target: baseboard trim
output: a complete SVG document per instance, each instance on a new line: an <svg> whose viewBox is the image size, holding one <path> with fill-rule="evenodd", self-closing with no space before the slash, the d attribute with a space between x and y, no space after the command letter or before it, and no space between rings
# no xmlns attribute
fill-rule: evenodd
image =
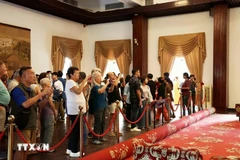
<svg viewBox="0 0 240 160"><path fill-rule="evenodd" d="M228 107L227 112L231 114L236 114L236 112L235 108L229 108Z"/></svg>

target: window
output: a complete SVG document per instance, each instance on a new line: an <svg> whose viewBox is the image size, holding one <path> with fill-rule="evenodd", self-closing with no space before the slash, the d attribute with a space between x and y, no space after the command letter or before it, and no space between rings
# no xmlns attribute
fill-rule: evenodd
<svg viewBox="0 0 240 160"><path fill-rule="evenodd" d="M72 66L72 63L70 59L66 57L65 60L63 70L63 78L66 78L66 75L68 68Z"/></svg>
<svg viewBox="0 0 240 160"><path fill-rule="evenodd" d="M108 60L107 63L105 71L103 72L104 74L103 73L103 78L105 78L107 73L110 72L115 72L116 76L117 75L121 72L120 71L117 64L116 60Z"/></svg>
<svg viewBox="0 0 240 160"><path fill-rule="evenodd" d="M183 75L184 72L190 73L188 68L186 64L185 58L183 57L175 57L174 63L172 69L170 73L170 79L173 80L176 78L174 77L178 77L180 83L183 82L184 82ZM190 74L189 75L190 77Z"/></svg>

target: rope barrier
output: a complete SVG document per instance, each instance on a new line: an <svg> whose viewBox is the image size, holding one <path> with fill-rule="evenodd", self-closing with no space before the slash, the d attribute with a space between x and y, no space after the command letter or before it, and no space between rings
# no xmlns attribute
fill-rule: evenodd
<svg viewBox="0 0 240 160"><path fill-rule="evenodd" d="M202 99L202 104L206 103L205 102L206 97L205 95L203 101Z"/></svg>
<svg viewBox="0 0 240 160"><path fill-rule="evenodd" d="M87 126L87 127L92 134L97 137L102 137L106 135L112 127L113 124L116 118L116 111L114 115L114 116L111 121L108 128L107 129L103 134L96 134L89 125L89 122L88 124L87 120L85 116L83 116L83 120L84 120Z"/></svg>
<svg viewBox="0 0 240 160"><path fill-rule="evenodd" d="M189 107L190 103L192 100L192 96L190 96L188 100L188 106L184 108L187 109ZM203 99L201 104L203 105L205 102L206 96L204 96L204 99ZM198 98L197 100L198 96L196 96L196 97L195 104L192 105L196 105L199 106L196 104L198 100ZM179 105L179 101L178 104L176 105ZM178 109L176 108L177 109L173 111L175 111ZM180 101L180 98L179 99Z"/></svg>
<svg viewBox="0 0 240 160"><path fill-rule="evenodd" d="M0 142L5 132L7 127L6 126L2 132L1 131L0 138Z"/></svg>
<svg viewBox="0 0 240 160"><path fill-rule="evenodd" d="M206 93L205 93L201 103L202 104L206 103L205 102L206 97ZM198 99L199 96L200 98L200 95L196 96L198 95L195 96L196 100L195 98L195 104L193 104L199 106L197 105Z"/></svg>
<svg viewBox="0 0 240 160"><path fill-rule="evenodd" d="M180 105L180 103L181 97L179 97L178 103L176 109L174 109L174 112L177 111L177 110Z"/></svg>
<svg viewBox="0 0 240 160"><path fill-rule="evenodd" d="M145 113L148 107L145 107L141 115L137 120L133 122L127 119L126 115L125 115L120 107L119 106L119 110L120 112L123 116L126 121L131 124L135 124L139 122Z"/></svg>
<svg viewBox="0 0 240 160"><path fill-rule="evenodd" d="M71 133L79 118L79 114L74 121L74 122L69 131L68 132L61 141L54 146L49 149L49 150L53 150L60 146L66 139L70 134ZM23 142L28 144L29 146L29 142L27 142L27 141L24 136L23 136L21 132L17 127L15 124L16 130L16 132ZM39 152L48 152L46 151L36 150Z"/></svg>

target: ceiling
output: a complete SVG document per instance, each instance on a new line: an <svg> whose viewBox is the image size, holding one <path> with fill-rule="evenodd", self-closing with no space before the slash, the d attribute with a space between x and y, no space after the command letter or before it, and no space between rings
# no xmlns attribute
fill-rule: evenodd
<svg viewBox="0 0 240 160"><path fill-rule="evenodd" d="M130 8L138 6L144 6L149 5L166 3L170 2L179 1L177 0L57 0L59 1L69 5L71 5L78 8L84 9L91 12L103 12L109 10L114 10L119 9ZM111 6L110 8L104 8L108 5L108 6L112 5ZM118 5L119 3L120 5L120 6Z"/></svg>
<svg viewBox="0 0 240 160"><path fill-rule="evenodd" d="M228 4L229 8L236 7L240 7L240 0L183 0L177 1L169 0L164 0L165 3L156 4L150 5L141 5L135 2L140 0L100 0L96 1L100 7L105 2L123 1L129 5L134 4L136 5L127 8L107 11L95 12L89 11L89 8L83 9L66 4L61 2L57 0L4 0L9 2L26 7L46 13L67 19L88 25L93 24L112 22L128 20L131 20L134 15L142 15L149 18L154 17L166 16L173 15L198 12L208 11L216 4L221 4L223 3ZM155 0L152 2L158 2L163 0ZM92 7L95 7L93 2ZM94 0L88 0L89 2ZM168 3L167 1L172 1Z"/></svg>

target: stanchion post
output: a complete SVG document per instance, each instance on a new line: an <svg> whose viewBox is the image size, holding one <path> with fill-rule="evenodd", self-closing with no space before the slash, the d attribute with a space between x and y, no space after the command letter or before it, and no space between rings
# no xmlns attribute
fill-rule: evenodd
<svg viewBox="0 0 240 160"><path fill-rule="evenodd" d="M168 106L167 109L168 109L169 121L171 118L171 105L170 107L171 99L169 92L167 95L167 102Z"/></svg>
<svg viewBox="0 0 240 160"><path fill-rule="evenodd" d="M162 125L164 125L164 108L166 104L166 103L165 99L162 105L162 115L161 113L162 117Z"/></svg>
<svg viewBox="0 0 240 160"><path fill-rule="evenodd" d="M191 102L188 102L189 104L188 108L189 106L190 108L190 113L193 113L192 102L192 91L190 91L190 95L189 100Z"/></svg>
<svg viewBox="0 0 240 160"><path fill-rule="evenodd" d="M145 112L146 116L144 117L146 117L145 122L146 124L145 125L148 132L149 128L149 107L148 103L149 105L148 99L147 97L146 102L146 106L144 107L148 107L146 109L146 114Z"/></svg>
<svg viewBox="0 0 240 160"><path fill-rule="evenodd" d="M200 105L200 107L203 111L202 101L203 97L202 93L203 95L202 89L202 85L200 83L200 101L199 99Z"/></svg>
<svg viewBox="0 0 240 160"><path fill-rule="evenodd" d="M198 111L202 110L201 109L200 102L201 104L200 100L201 102L200 94L200 90L198 90L198 92L197 97L198 97L196 102L194 103L196 103L198 107Z"/></svg>
<svg viewBox="0 0 240 160"><path fill-rule="evenodd" d="M180 94L180 99L181 97L180 102L180 118L184 117L183 116L183 112L182 114L183 110L183 97L181 92Z"/></svg>
<svg viewBox="0 0 240 160"><path fill-rule="evenodd" d="M9 132L8 135L8 153L7 160L12 160L13 158L13 149L14 133L14 128L15 124L13 123L15 119L16 118L12 115L11 114L8 118L8 125L9 123L8 132Z"/></svg>
<svg viewBox="0 0 240 160"><path fill-rule="evenodd" d="M154 115L153 119L155 121L153 122L154 124L153 123L154 130L156 126L156 104L154 104L153 109L154 113L153 111Z"/></svg>
<svg viewBox="0 0 240 160"><path fill-rule="evenodd" d="M116 111L116 117L115 121L116 125L115 124L116 128L116 133L117 131L116 135L117 141L118 144L120 140L119 139L119 109L120 105L119 107L119 102L117 99L116 104L117 104Z"/></svg>
<svg viewBox="0 0 240 160"><path fill-rule="evenodd" d="M207 100L206 97L207 99L206 94L207 91L205 87L204 97L205 109L207 109Z"/></svg>
<svg viewBox="0 0 240 160"><path fill-rule="evenodd" d="M80 136L79 134L80 138L79 136L80 140L79 138L80 142L80 158L84 157L83 156L83 143L84 139L83 134L84 130L83 132L83 122L84 124L83 119L83 115L82 108L83 107L79 106L80 111L79 114L79 119L80 129L79 127L80 131Z"/></svg>

